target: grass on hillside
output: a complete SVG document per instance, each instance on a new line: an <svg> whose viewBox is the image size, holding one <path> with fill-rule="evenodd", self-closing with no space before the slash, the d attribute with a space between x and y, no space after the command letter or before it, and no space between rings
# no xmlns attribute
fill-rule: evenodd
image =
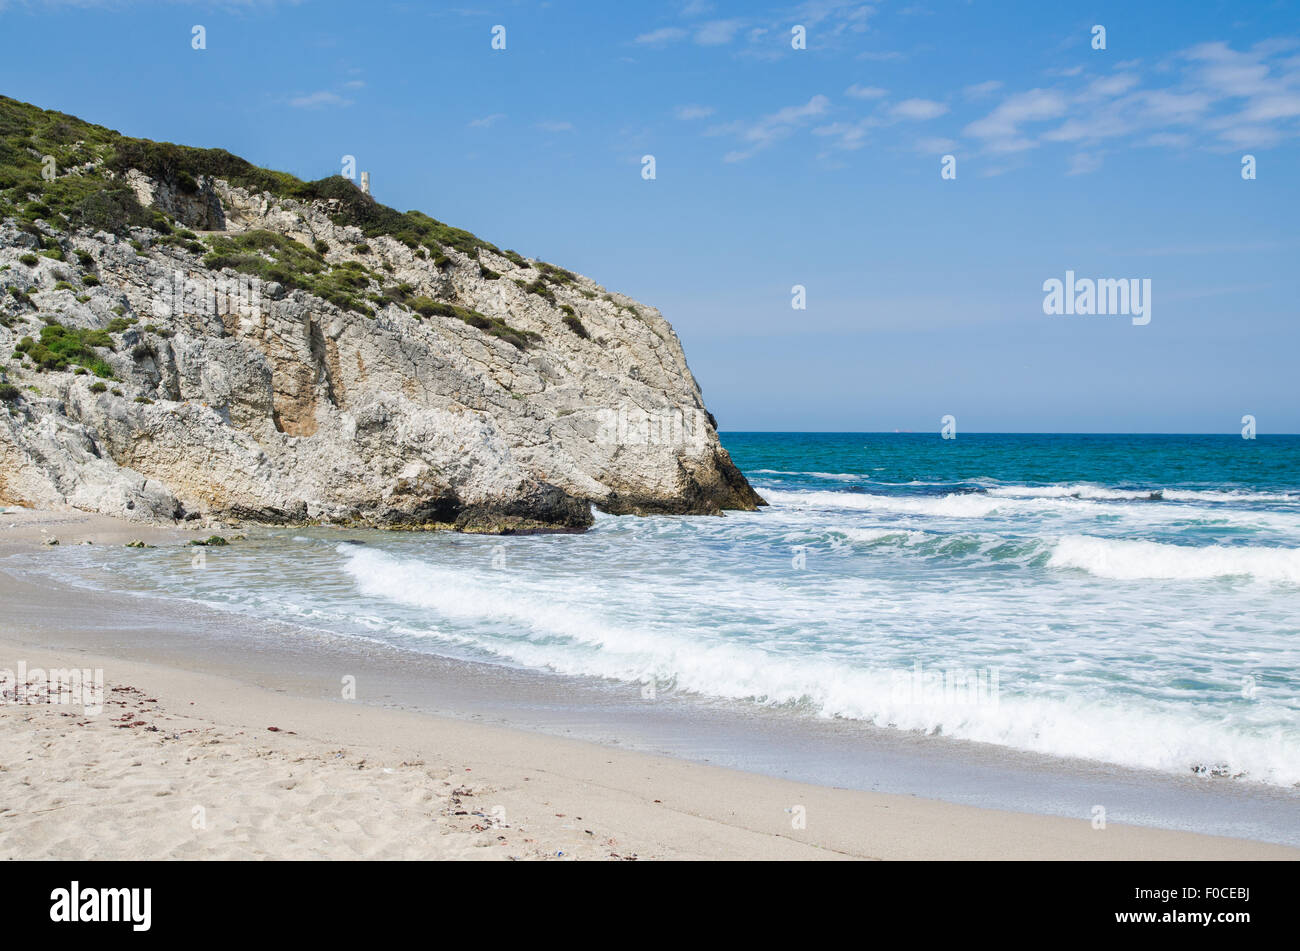
<svg viewBox="0 0 1300 951"><path fill-rule="evenodd" d="M447 248L477 258L480 251L496 253L520 267L536 267L540 276L521 287L555 304L554 287L575 283L576 274L544 263L532 264L515 251L500 249L469 232L450 226L418 211L400 212L381 204L339 174L308 183L290 174L260 168L222 149L203 149L133 138L77 118L0 96L0 218L15 216L20 226L42 240L44 255L63 260L63 248L43 237L33 223L40 219L57 230L100 230L126 236L132 228L151 228L162 236L155 242L205 254L204 263L211 269L228 268L291 288L300 288L340 307L373 316L374 308L365 302L370 282L380 277L356 260L330 267L320 247L310 247L268 230L212 237L206 247L195 235L156 209L142 207L122 176L134 168L182 194L198 194L202 178L221 178L235 186L288 199L332 202L331 218L336 224L356 226L367 238L387 235L432 259L440 267L450 266ZM424 298L416 312L454 317L523 349L540 336L465 308ZM480 274L490 280L500 276L480 262ZM93 268L95 261L79 251L82 267ZM362 242L354 252L369 255L370 246ZM21 262L35 267L35 255L26 255ZM99 281L92 275L83 282L92 287ZM565 321L578 333L581 321ZM54 360L57 351L45 347Z"/></svg>

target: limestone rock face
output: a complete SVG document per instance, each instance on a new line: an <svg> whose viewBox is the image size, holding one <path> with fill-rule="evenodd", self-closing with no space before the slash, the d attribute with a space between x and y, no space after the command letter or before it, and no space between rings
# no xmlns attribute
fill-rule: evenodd
<svg viewBox="0 0 1300 951"><path fill-rule="evenodd" d="M386 235L366 237L356 226L334 224L329 201L299 202L203 178L183 193L134 169L123 176L142 204L199 233L184 240L142 228L120 237L104 232L56 232L46 224L0 223L0 357L9 396L0 407L0 502L77 508L150 520L204 517L279 523L321 522L493 532L580 530L591 524L593 505L609 512L709 514L764 505L721 447L677 337L657 311L567 272L564 282L545 284L540 263L479 248L475 256L448 247L440 258ZM214 232L231 235L270 231L323 251L327 266L353 260L368 277L368 314L338 306L306 291L203 265ZM113 346L91 346L100 376L84 353L61 368L36 366L42 328L54 322L69 332L106 330ZM455 305L418 312L412 299Z"/></svg>

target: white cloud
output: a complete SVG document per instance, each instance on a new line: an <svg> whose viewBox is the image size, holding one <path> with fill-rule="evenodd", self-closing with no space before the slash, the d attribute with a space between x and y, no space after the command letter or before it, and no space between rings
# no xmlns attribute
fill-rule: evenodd
<svg viewBox="0 0 1300 951"><path fill-rule="evenodd" d="M1249 122L1263 122L1300 116L1300 91L1292 93L1262 96L1252 101L1240 114L1241 120Z"/></svg>
<svg viewBox="0 0 1300 951"><path fill-rule="evenodd" d="M1233 149L1270 146L1300 138L1300 59L1293 52L1300 40L1285 38L1260 42L1241 51L1220 40L1192 46L1150 68L1145 76L1138 72L1141 62L1133 59L1103 76L1090 75L1082 67L1054 72L1063 78L1057 86L1012 93L987 115L966 125L965 134L979 140L986 153L1020 152L1048 142L1091 146L1106 140L1109 148L1126 139L1136 147ZM1070 162L1072 175L1091 171L1100 160L1096 151L1079 151ZM1045 129L1036 125L1058 119L1064 120Z"/></svg>
<svg viewBox="0 0 1300 951"><path fill-rule="evenodd" d="M712 130L716 133L729 133L737 135L745 146L727 153L724 157L725 162L742 161L788 136L797 128L826 113L831 102L824 95L815 95L806 104L786 107L751 123L734 123Z"/></svg>
<svg viewBox="0 0 1300 951"><path fill-rule="evenodd" d="M886 96L888 91L880 87L862 86L858 84L853 84L845 90L845 95L858 99L877 99Z"/></svg>
<svg viewBox="0 0 1300 951"><path fill-rule="evenodd" d="M296 108L320 108L329 106L342 107L352 104L353 100L344 98L336 93L322 90L290 99L288 104Z"/></svg>
<svg viewBox="0 0 1300 951"><path fill-rule="evenodd" d="M882 126L882 121L874 117L868 117L854 122L837 122L816 127L812 130L813 134L822 137L833 137L835 147L849 151L860 149L865 145L871 131Z"/></svg>
<svg viewBox="0 0 1300 951"><path fill-rule="evenodd" d="M1112 98L1127 92L1139 84L1139 79L1136 75L1129 73L1122 73L1093 80L1081 96L1081 98L1088 99Z"/></svg>
<svg viewBox="0 0 1300 951"><path fill-rule="evenodd" d="M634 41L639 44L658 45L682 39L688 35L686 30L675 27L664 27L637 36Z"/></svg>
<svg viewBox="0 0 1300 951"><path fill-rule="evenodd" d="M905 100L895 105L891 110L891 114L899 118L920 121L936 118L948 112L950 108L945 104L931 100L916 98Z"/></svg>
<svg viewBox="0 0 1300 951"><path fill-rule="evenodd" d="M1192 142L1191 136L1185 134L1165 133L1157 133L1151 135L1145 140L1144 144L1151 146L1177 148L1181 149L1190 146Z"/></svg>
<svg viewBox="0 0 1300 951"><path fill-rule="evenodd" d="M916 141L915 148L918 152L925 154L939 154L950 153L956 149L957 144L953 139L938 137L924 137Z"/></svg>
<svg viewBox="0 0 1300 951"><path fill-rule="evenodd" d="M1003 87L1003 82L995 80L991 80L980 83L970 85L963 87L963 95L968 99L979 99L987 97Z"/></svg>
<svg viewBox="0 0 1300 951"><path fill-rule="evenodd" d="M712 106L697 105L696 104L679 106L673 111L676 118L687 121L705 118L714 114L716 110Z"/></svg>
<svg viewBox="0 0 1300 951"><path fill-rule="evenodd" d="M1178 93L1165 90L1153 90L1145 93L1142 98L1142 106L1148 118L1156 124L1189 122L1196 119L1210 107L1213 101L1209 95L1201 92Z"/></svg>
<svg viewBox="0 0 1300 951"><path fill-rule="evenodd" d="M1009 96L988 115L967 125L965 129L966 134L984 140L991 149L999 151L1018 150L1019 145L1025 141L1019 134L1019 127L1024 123L1045 121L1065 115L1068 107L1067 99L1056 90L1034 89ZM1018 148L1010 148L1014 144Z"/></svg>
<svg viewBox="0 0 1300 951"><path fill-rule="evenodd" d="M711 21L702 25L694 36L694 41L701 45L724 45L730 43L734 38L737 32L745 26L744 21L737 19Z"/></svg>
<svg viewBox="0 0 1300 951"><path fill-rule="evenodd" d="M793 11L791 22L799 23L808 27L820 27L818 32L834 36L845 33L863 33L867 28L867 21L875 11L873 5L855 0L806 0Z"/></svg>
<svg viewBox="0 0 1300 951"><path fill-rule="evenodd" d="M563 121L542 121L536 123L536 127L543 131L553 133L569 132L574 130L574 126L571 122Z"/></svg>
<svg viewBox="0 0 1300 951"><path fill-rule="evenodd" d="M505 114L498 113L471 120L467 125L472 128L486 128L490 127L498 121L505 118Z"/></svg>
<svg viewBox="0 0 1300 951"><path fill-rule="evenodd" d="M1071 176L1091 173L1101 167L1102 159L1100 155L1092 153L1077 153L1071 157L1067 173Z"/></svg>

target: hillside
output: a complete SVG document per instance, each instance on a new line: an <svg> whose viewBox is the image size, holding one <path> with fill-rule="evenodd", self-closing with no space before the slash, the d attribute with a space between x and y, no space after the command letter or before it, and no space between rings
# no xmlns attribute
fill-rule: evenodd
<svg viewBox="0 0 1300 951"><path fill-rule="evenodd" d="M66 115L0 97L0 502L77 508L150 520L230 518L279 523L321 522L494 532L580 530L591 523L593 506L615 514L709 514L763 505L722 448L676 335L658 312L563 268L523 257L418 212L389 209L340 176L309 182L252 165L228 152L137 140Z"/></svg>

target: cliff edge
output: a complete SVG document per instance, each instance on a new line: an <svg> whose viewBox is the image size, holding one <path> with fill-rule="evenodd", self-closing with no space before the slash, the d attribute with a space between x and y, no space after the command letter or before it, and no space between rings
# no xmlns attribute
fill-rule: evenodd
<svg viewBox="0 0 1300 951"><path fill-rule="evenodd" d="M419 213L388 209L341 176L309 182L256 167L228 153L132 139L66 115L0 97L0 502L76 508L155 521L204 517L283 523L313 522L493 532L580 530L592 523L592 506L616 514L712 514L764 505L722 448L676 334L658 312L570 271L508 251Z"/></svg>

